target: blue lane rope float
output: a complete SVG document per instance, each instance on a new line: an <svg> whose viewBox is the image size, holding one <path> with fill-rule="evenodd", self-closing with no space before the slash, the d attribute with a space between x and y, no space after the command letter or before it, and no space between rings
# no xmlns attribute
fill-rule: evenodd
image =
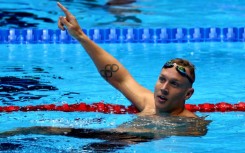
<svg viewBox="0 0 245 153"><path fill-rule="evenodd" d="M175 43L198 42L245 42L245 27L239 27L221 28L213 27L211 28L105 28L83 29L86 34L94 41L98 43ZM62 31L58 29L53 30L51 29L0 29L0 44L11 43L15 44L22 43L36 44L37 43L63 43L67 44L74 43L79 43L71 37L67 31Z"/></svg>
<svg viewBox="0 0 245 153"><path fill-rule="evenodd" d="M0 112L11 112L20 111L24 112L33 111L53 111L74 112L99 112L103 113L120 114L134 114L139 112L136 107L132 105L128 106L114 104L110 104L102 102L93 103L91 104L87 104L83 102L80 103L72 104L55 105L55 104L38 105L34 106L30 105L28 106L21 106L23 107L17 106L0 106ZM200 112L223 112L236 111L240 111L245 112L245 102L240 102L236 104L232 104L225 102L220 102L216 104L207 103L201 104L185 104L185 108L189 110L190 111L195 112L199 111Z"/></svg>

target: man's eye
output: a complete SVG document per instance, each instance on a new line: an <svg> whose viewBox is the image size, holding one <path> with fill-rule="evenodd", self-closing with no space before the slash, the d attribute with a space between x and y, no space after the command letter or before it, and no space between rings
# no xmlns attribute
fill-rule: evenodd
<svg viewBox="0 0 245 153"><path fill-rule="evenodd" d="M159 80L160 82L164 82L166 79L163 77L159 77Z"/></svg>
<svg viewBox="0 0 245 153"><path fill-rule="evenodd" d="M179 85L180 84L174 81L170 83L175 87L178 87Z"/></svg>

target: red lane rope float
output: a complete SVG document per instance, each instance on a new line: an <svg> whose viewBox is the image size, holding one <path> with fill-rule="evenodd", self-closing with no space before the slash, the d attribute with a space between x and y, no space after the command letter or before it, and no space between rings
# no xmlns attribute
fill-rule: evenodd
<svg viewBox="0 0 245 153"><path fill-rule="evenodd" d="M224 102L219 102L221 103L213 104L207 103L195 105L196 104L185 104L186 109L188 109L190 111L194 112L198 111L203 112L219 112L236 111L245 111L245 102L240 102L236 104L231 104Z"/></svg>
<svg viewBox="0 0 245 153"><path fill-rule="evenodd" d="M65 104L56 106L55 104L40 105L32 106L33 105L19 107L21 106L0 106L0 112L8 112L21 111L25 112L30 111L53 111L74 112L98 112L105 113L122 114L126 114L126 113L130 114L134 114L139 112L139 111L136 107L132 105L128 106L113 104L106 104L102 102L98 102L96 103L88 104L84 103L70 104ZM195 111L204 112L217 112L238 111L245 111L245 102L240 102L236 104L231 104L224 102L219 102L221 103L213 104L208 103L200 104L185 104L186 109L187 109L192 112L197 112Z"/></svg>
<svg viewBox="0 0 245 153"><path fill-rule="evenodd" d="M54 111L73 112L77 112L75 111L84 112L98 112L105 113L122 114L126 114L126 113L130 114L134 114L139 112L135 106L131 105L127 107L123 105L110 104L106 104L102 102L97 102L99 103L88 104L84 103L70 104L65 104L57 106L54 104L41 105L31 106L32 105L20 107L21 106L7 106L1 107L0 105L0 112L8 112L21 111L25 112L30 111Z"/></svg>

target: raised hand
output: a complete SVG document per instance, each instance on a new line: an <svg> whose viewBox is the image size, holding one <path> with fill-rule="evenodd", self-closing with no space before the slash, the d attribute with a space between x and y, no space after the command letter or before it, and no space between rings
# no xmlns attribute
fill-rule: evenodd
<svg viewBox="0 0 245 153"><path fill-rule="evenodd" d="M58 26L61 30L65 30L65 26L66 28L71 35L78 40L82 38L84 35L84 34L77 21L75 17L76 16L74 16L69 12L67 8L64 7L61 3L57 2L57 4L64 13L65 14L65 18L64 16L60 16L58 22Z"/></svg>

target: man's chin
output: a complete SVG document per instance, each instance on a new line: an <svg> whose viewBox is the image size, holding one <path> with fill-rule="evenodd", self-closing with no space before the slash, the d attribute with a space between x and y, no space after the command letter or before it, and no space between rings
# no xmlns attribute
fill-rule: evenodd
<svg viewBox="0 0 245 153"><path fill-rule="evenodd" d="M157 112L161 111L159 112L163 112L167 111L167 102L156 102L155 106L156 104L156 109L159 111Z"/></svg>

